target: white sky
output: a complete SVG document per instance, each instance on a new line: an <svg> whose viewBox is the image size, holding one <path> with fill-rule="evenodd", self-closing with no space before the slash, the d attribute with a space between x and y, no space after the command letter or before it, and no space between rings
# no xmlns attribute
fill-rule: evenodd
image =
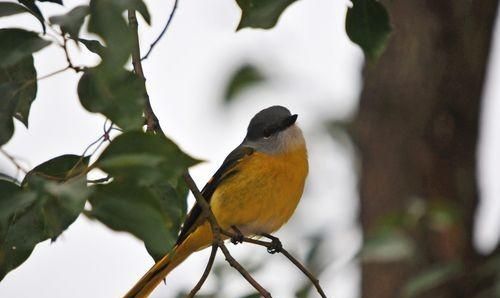
<svg viewBox="0 0 500 298"><path fill-rule="evenodd" d="M225 157L242 139L249 120L259 109L276 104L283 104L299 115L299 124L303 127L309 146L311 172L303 199L294 218L278 233L286 247L302 258L306 250L300 243L308 234L324 229L330 237L327 241L326 254L333 262L320 278L327 293L333 297L357 297L359 278L357 266L348 260L360 245L361 235L356 223L357 207L356 182L352 155L346 147L325 137L324 121L347 116L355 110L360 83L361 51L347 39L344 29L344 20L347 1L335 0L298 1L283 14L276 28L269 30L244 30L234 33L241 13L234 1L207 1L181 0L175 17L167 34L144 64L148 89L153 106L166 133L190 154L208 161L194 168L192 172L200 187L208 179ZM125 233L116 233L97 223L81 217L54 243L45 242L37 246L30 258L17 269L8 274L0 284L0 297L120 297L153 263L140 241ZM4 148L32 166L64 153L81 154L84 148L101 135L103 118L85 111L80 105L75 91L79 76L69 71L40 82L37 99L32 105L29 131L17 123L15 136ZM492 248L498 234L500 202L500 184L495 180L500 164L500 139L497 132L500 122L494 115L500 111L499 88L491 78L484 103L484 126L480 159L484 206L480 224L478 242L483 249ZM270 263L255 277L277 297L291 297L295 289L306 279L278 255L272 256L259 247L230 247L238 259L256 261L263 259ZM270 79L267 83L241 95L237 102L226 109L222 104L224 86L232 71L246 60L258 64ZM201 252L192 256L168 277L166 286L161 286L152 297L174 297L178 290L192 288L200 276L209 252ZM173 1L147 1L153 20L153 28L141 26L141 43L144 51L161 30ZM35 60L39 76L64 67L65 62L62 50L53 46L36 54ZM231 297L251 292L251 288L237 273L228 269L226 296ZM21 26L39 30L39 24L28 16L0 20L0 27ZM76 65L88 65L96 62L92 55L73 51L74 60ZM48 3L39 3L46 16L64 12L61 7ZM500 74L500 59L497 54L490 71L497 79ZM0 168L15 172L5 159L0 158ZM204 289L214 288L215 284L210 278ZM87 2L71 1L70 7Z"/></svg>

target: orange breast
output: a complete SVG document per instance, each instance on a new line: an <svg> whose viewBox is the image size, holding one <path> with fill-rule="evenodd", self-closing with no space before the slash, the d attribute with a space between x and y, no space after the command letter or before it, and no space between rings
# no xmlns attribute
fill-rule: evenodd
<svg viewBox="0 0 500 298"><path fill-rule="evenodd" d="M236 167L237 173L219 185L212 197L211 206L215 216L223 229L228 229L235 224L244 234L251 234L270 233L280 228L292 215L302 195L305 181L308 172L307 153L304 145L296 149L281 155L272 155L256 152L243 160Z"/></svg>

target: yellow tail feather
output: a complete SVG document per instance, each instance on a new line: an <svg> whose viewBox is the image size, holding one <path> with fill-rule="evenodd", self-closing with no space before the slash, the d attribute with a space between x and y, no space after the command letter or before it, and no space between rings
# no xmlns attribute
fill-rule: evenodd
<svg viewBox="0 0 500 298"><path fill-rule="evenodd" d="M212 237L212 233L207 222L199 227L180 244L174 247L171 253L166 255L151 268L134 286L123 298L147 298L151 293L162 280L175 268L194 252L204 248L210 245Z"/></svg>

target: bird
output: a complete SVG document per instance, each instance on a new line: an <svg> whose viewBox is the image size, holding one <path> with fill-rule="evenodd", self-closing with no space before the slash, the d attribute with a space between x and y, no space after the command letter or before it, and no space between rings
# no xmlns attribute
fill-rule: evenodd
<svg viewBox="0 0 500 298"><path fill-rule="evenodd" d="M220 227L224 230L234 229L241 236L257 237L273 233L285 224L292 216L302 196L308 171L308 160L306 144L303 134L296 122L298 115L292 114L286 107L275 105L260 111L250 120L244 140L225 159L219 168L201 191L204 198L208 203ZM212 231L208 220L199 204L195 204L187 215L172 251L162 258L128 291L124 298L140 298L147 297L167 275L193 253L211 245L213 241Z"/></svg>

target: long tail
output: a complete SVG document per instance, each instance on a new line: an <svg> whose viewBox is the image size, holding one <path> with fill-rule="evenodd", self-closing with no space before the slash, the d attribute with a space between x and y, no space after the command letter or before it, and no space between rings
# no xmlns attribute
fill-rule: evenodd
<svg viewBox="0 0 500 298"><path fill-rule="evenodd" d="M210 245L212 237L210 228L207 222L199 227L180 244L173 249L171 253L166 255L151 268L134 286L123 298L147 298L150 294L163 279L175 268L194 252L204 248Z"/></svg>

